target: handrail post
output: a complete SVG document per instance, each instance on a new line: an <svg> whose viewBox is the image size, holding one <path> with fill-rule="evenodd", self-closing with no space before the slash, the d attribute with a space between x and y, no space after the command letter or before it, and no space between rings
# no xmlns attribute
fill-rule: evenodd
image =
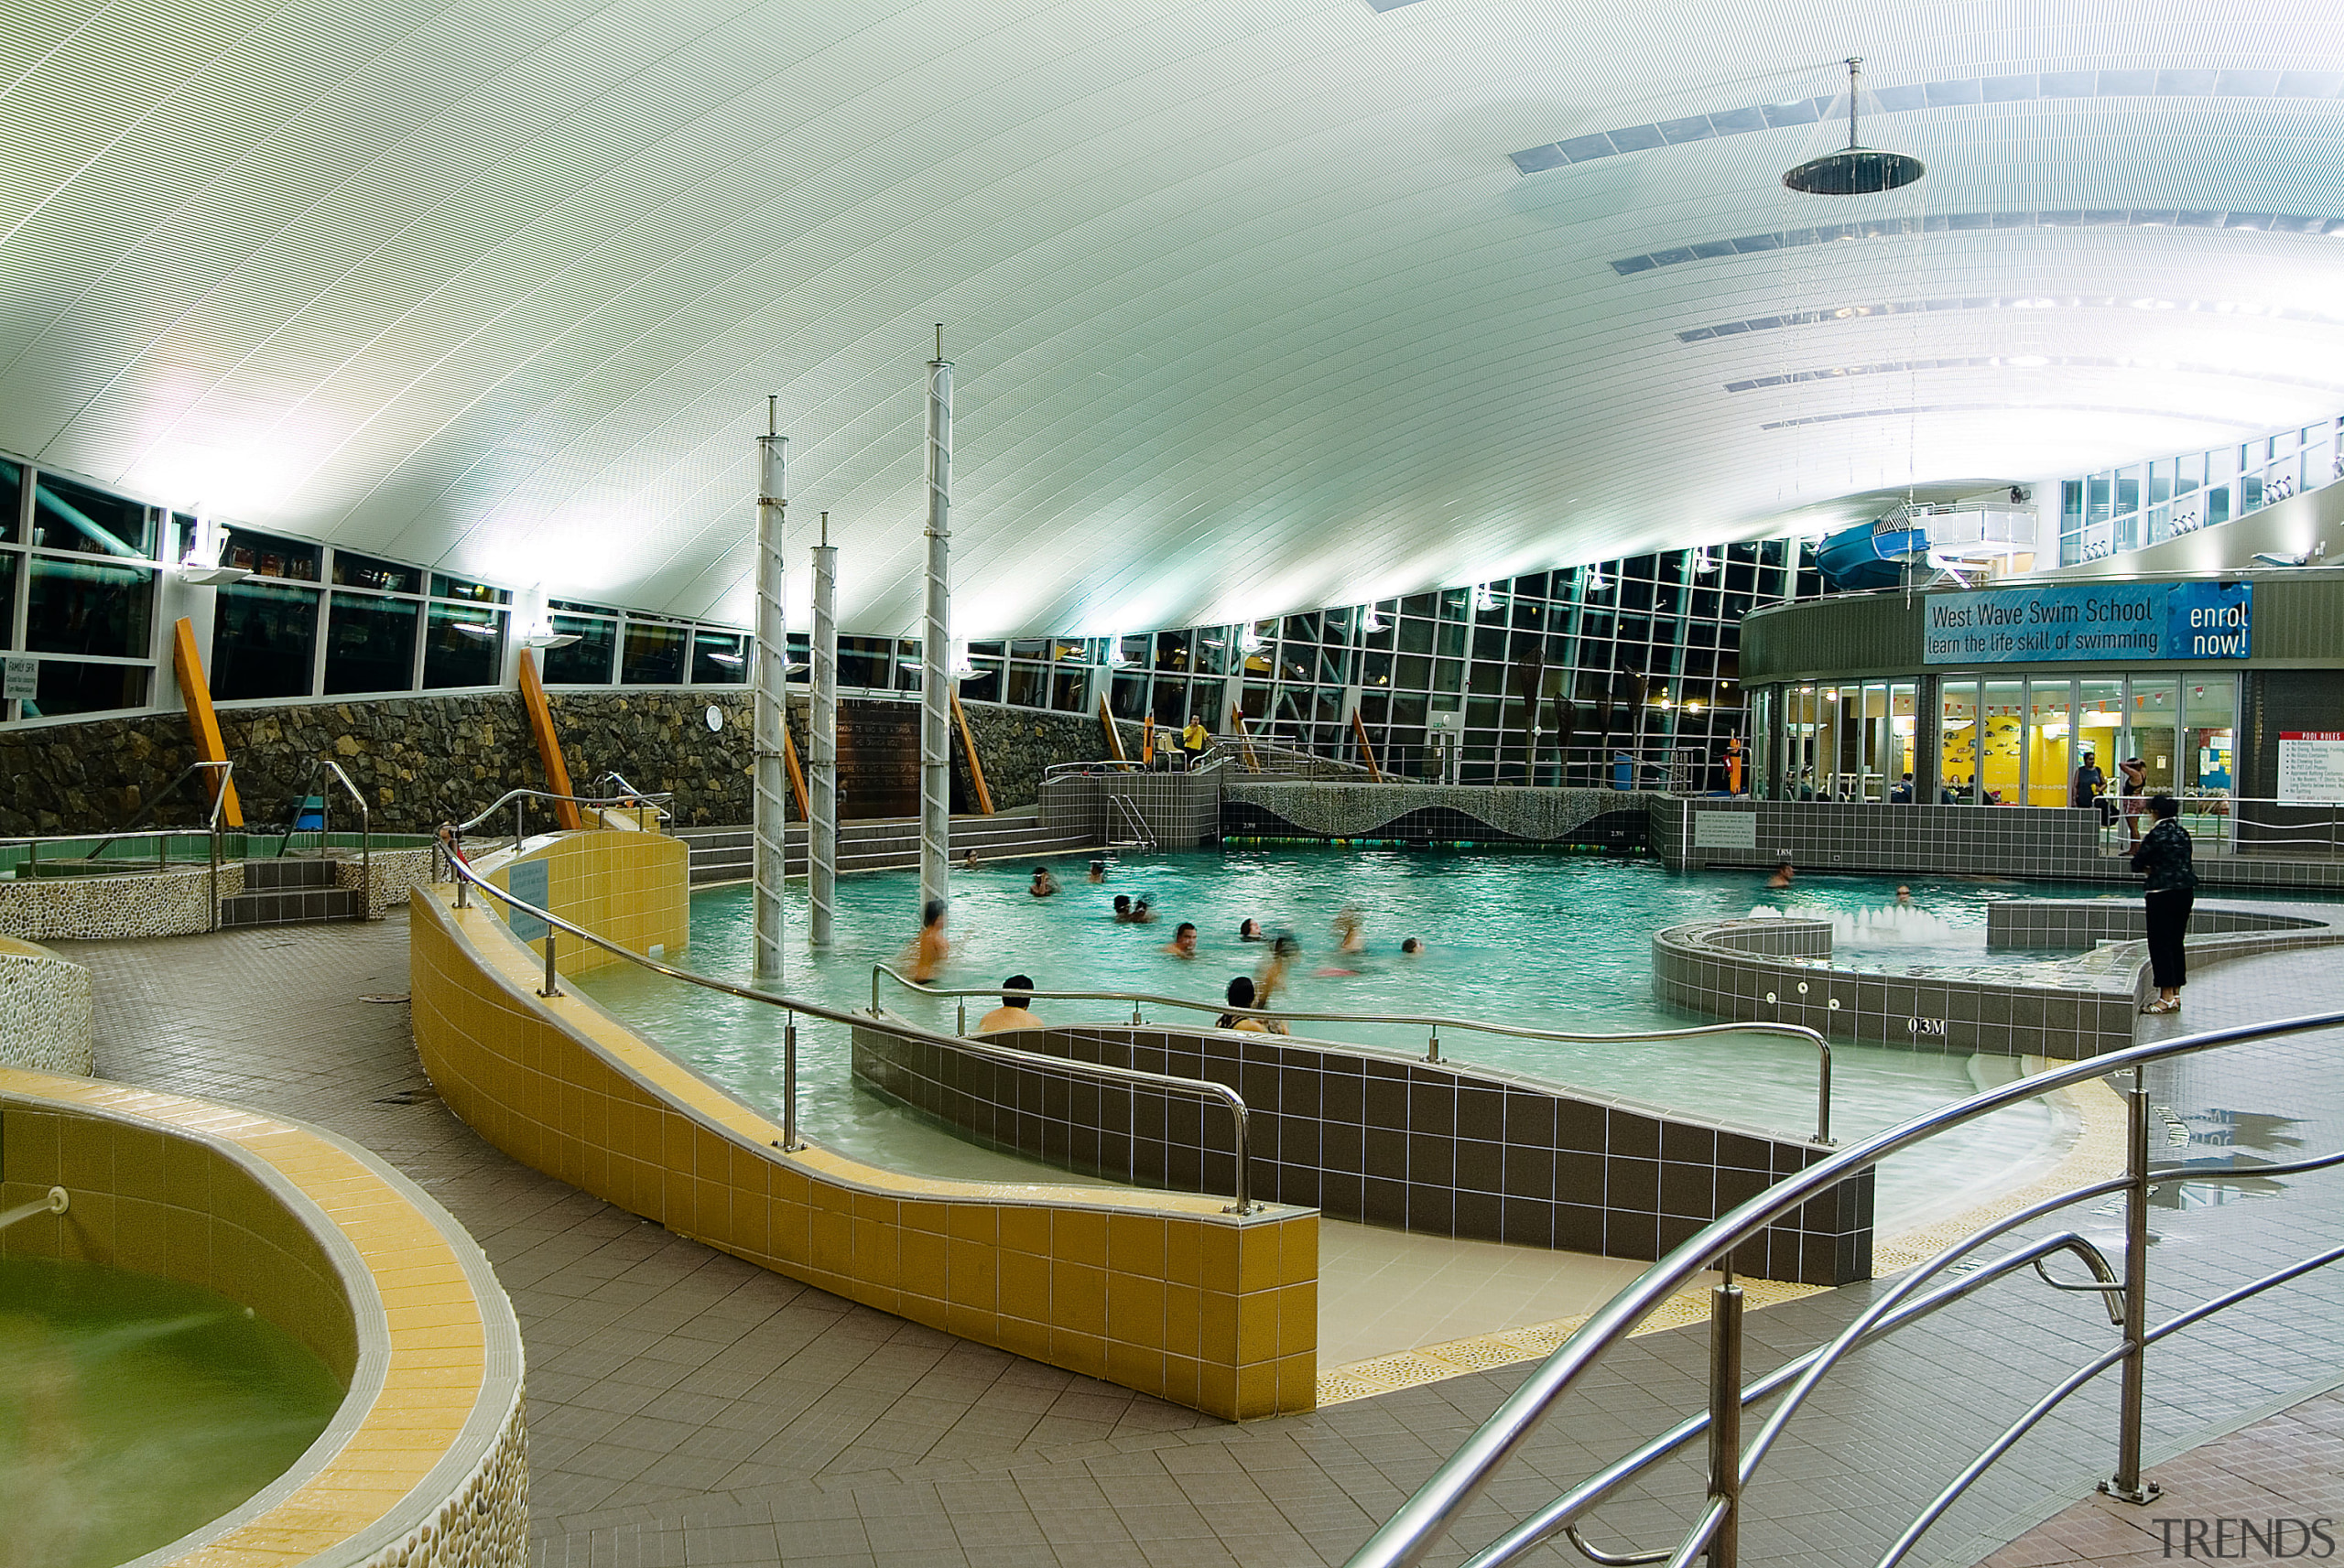
<svg viewBox="0 0 2344 1568"><path fill-rule="evenodd" d="M785 1152L795 1152L802 1147L797 1132L797 1026L795 1011L785 1013L784 1058L783 1148Z"/></svg>
<svg viewBox="0 0 2344 1568"><path fill-rule="evenodd" d="M2129 1503L2146 1504L2161 1495L2162 1487L2141 1477L2144 1379L2146 1293L2148 1261L2149 1158L2149 1112L2144 1066L2135 1064L2127 1105L2127 1148L2124 1281L2122 1298L2124 1357L2122 1364L2117 1467L2113 1476L2099 1484L2099 1491Z"/></svg>
<svg viewBox="0 0 2344 1568"><path fill-rule="evenodd" d="M544 968L544 986L537 994L542 998L557 998L562 995L558 984L557 967L557 934L553 927L548 926L545 935Z"/></svg>
<svg viewBox="0 0 2344 1568"><path fill-rule="evenodd" d="M1738 1568L1738 1504L1741 1495L1743 1291L1733 1281L1729 1260L1723 1281L1711 1291L1711 1327L1709 1451L1709 1494L1713 1505L1722 1504L1722 1515L1708 1548L1709 1568Z"/></svg>
<svg viewBox="0 0 2344 1568"><path fill-rule="evenodd" d="M1242 1100L1232 1097L1227 1103L1232 1117L1234 1145L1234 1206L1226 1211L1241 1217L1250 1214L1253 1208L1251 1194L1248 1113Z"/></svg>
<svg viewBox="0 0 2344 1568"><path fill-rule="evenodd" d="M526 836L526 821L527 795L517 796L515 803L515 834L514 849L516 856L522 852Z"/></svg>
<svg viewBox="0 0 2344 1568"><path fill-rule="evenodd" d="M1437 1064L1440 1061L1438 1032L1438 1026L1436 1022L1431 1028L1426 1060L1429 1063Z"/></svg>
<svg viewBox="0 0 2344 1568"><path fill-rule="evenodd" d="M956 1021L956 1036L965 1037L967 1033L967 1013L966 997L957 998Z"/></svg>
<svg viewBox="0 0 2344 1568"><path fill-rule="evenodd" d="M1822 1039L1818 1031L1818 1043L1819 1048L1818 1130L1815 1141L1818 1146L1831 1147L1833 1141L1830 1133L1831 1051L1828 1040Z"/></svg>
<svg viewBox="0 0 2344 1568"><path fill-rule="evenodd" d="M210 892L210 915L208 930L215 932L219 929L221 912L220 879L221 860L221 836L218 819L216 814L209 825Z"/></svg>

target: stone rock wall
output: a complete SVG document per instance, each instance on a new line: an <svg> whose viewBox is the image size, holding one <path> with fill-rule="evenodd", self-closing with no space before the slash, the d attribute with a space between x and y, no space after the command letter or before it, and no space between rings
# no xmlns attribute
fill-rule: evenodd
<svg viewBox="0 0 2344 1568"><path fill-rule="evenodd" d="M546 783L516 692L407 696L219 710L221 727L247 822L284 822L299 793L324 793L337 829L353 827L346 796L311 770L318 758L332 757L366 798L377 831L429 832L444 820L466 818L510 790ZM740 687L552 693L549 699L574 789L581 794L599 773L613 769L644 792L673 792L678 827L746 824L752 817L751 693ZM195 758L184 717L161 713L0 731L0 834L98 832L121 827ZM971 702L964 706L997 809L1033 804L1042 769L1053 762L1097 759L1105 748L1097 717ZM187 825L202 814L194 785L160 809L156 821ZM802 688L789 694L788 723L801 759L807 754L808 697ZM1139 726L1119 724L1128 753L1138 755ZM955 732L955 765L965 790L967 765ZM721 711L722 729L711 732L705 720L711 706Z"/></svg>

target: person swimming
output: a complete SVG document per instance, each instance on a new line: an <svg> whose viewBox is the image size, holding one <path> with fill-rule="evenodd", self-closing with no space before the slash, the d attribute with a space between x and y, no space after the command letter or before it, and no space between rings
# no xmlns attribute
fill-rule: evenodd
<svg viewBox="0 0 2344 1568"><path fill-rule="evenodd" d="M1030 1009L1035 982L1025 974L1015 974L1004 979L1000 1006L988 1012L979 1021L975 1032L980 1034L1041 1027L1040 1023Z"/></svg>
<svg viewBox="0 0 2344 1568"><path fill-rule="evenodd" d="M1270 953L1256 969L1253 985L1257 1006L1265 1010L1271 1005L1279 990L1286 986L1292 965L1299 951L1299 943L1290 934L1281 933L1272 941Z"/></svg>
<svg viewBox="0 0 2344 1568"><path fill-rule="evenodd" d="M1410 937L1404 940L1400 946L1401 955L1408 957L1419 957L1426 951L1426 946L1419 938Z"/></svg>
<svg viewBox="0 0 2344 1568"><path fill-rule="evenodd" d="M1904 908L1914 908L1915 903L1909 886L1901 885L1896 889L1895 901L1896 906Z"/></svg>
<svg viewBox="0 0 2344 1568"><path fill-rule="evenodd" d="M1199 957L1197 943L1197 928L1193 923L1183 922L1177 926L1173 940L1164 947L1164 951L1184 959L1193 959Z"/></svg>
<svg viewBox="0 0 2344 1568"><path fill-rule="evenodd" d="M1766 885L1770 889L1776 890L1786 889L1793 885L1795 869L1791 860L1785 857L1779 861L1775 870Z"/></svg>
<svg viewBox="0 0 2344 1568"><path fill-rule="evenodd" d="M1102 883L1107 880L1108 872L1107 863L1103 860L1093 860L1089 863L1088 879L1091 883L1095 884Z"/></svg>
<svg viewBox="0 0 2344 1568"><path fill-rule="evenodd" d="M1151 906L1149 900L1144 896L1134 901L1130 907L1129 917L1130 923L1142 925L1154 923L1158 917Z"/></svg>
<svg viewBox="0 0 2344 1568"><path fill-rule="evenodd" d="M1242 975L1232 979L1225 989L1225 1001L1233 1010L1246 1010L1254 1007L1255 998L1253 980ZM1214 1026L1219 1029L1253 1033L1267 1033L1267 1026L1258 1018L1237 1011L1220 1015Z"/></svg>
<svg viewBox="0 0 2344 1568"><path fill-rule="evenodd" d="M1112 918L1118 923L1131 923L1133 909L1132 901L1129 895L1116 895L1112 902Z"/></svg>
<svg viewBox="0 0 2344 1568"><path fill-rule="evenodd" d="M907 953L912 980L924 985L934 979L949 958L950 946L946 932L949 907L943 900L929 900L923 908L921 931Z"/></svg>
<svg viewBox="0 0 2344 1568"><path fill-rule="evenodd" d="M1363 915L1358 905L1351 904L1344 907L1332 922L1332 929L1339 941L1339 951L1349 956L1365 951L1366 945L1363 934Z"/></svg>
<svg viewBox="0 0 2344 1568"><path fill-rule="evenodd" d="M978 852L972 846L965 851L962 862L962 869L972 871L978 868L981 863Z"/></svg>
<svg viewBox="0 0 2344 1568"><path fill-rule="evenodd" d="M1242 922L1239 933L1240 942L1260 942L1266 939L1258 920L1249 918Z"/></svg>
<svg viewBox="0 0 2344 1568"><path fill-rule="evenodd" d="M1037 865L1034 868L1033 880L1027 891L1032 897L1046 898L1056 894L1061 890L1058 881L1046 866Z"/></svg>

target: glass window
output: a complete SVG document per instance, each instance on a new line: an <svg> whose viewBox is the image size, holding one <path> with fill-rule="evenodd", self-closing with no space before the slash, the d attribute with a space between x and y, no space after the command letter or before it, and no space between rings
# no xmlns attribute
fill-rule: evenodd
<svg viewBox="0 0 2344 1568"><path fill-rule="evenodd" d="M1433 650L1435 626L1431 621L1411 618L1401 622L1398 628L1398 646L1400 651L1406 654L1429 654Z"/></svg>
<svg viewBox="0 0 2344 1568"><path fill-rule="evenodd" d="M420 591L425 573L418 568L376 559L337 549L332 557L331 579L338 586L371 589L392 592L413 593Z"/></svg>
<svg viewBox="0 0 2344 1568"><path fill-rule="evenodd" d="M1112 708L1116 718L1135 720L1141 717L1145 706L1146 676L1119 674L1112 678L1111 697Z"/></svg>
<svg viewBox="0 0 2344 1568"><path fill-rule="evenodd" d="M153 572L146 568L35 558L31 564L27 643L27 651L121 657L149 656L149 628L153 594Z"/></svg>
<svg viewBox="0 0 2344 1568"><path fill-rule="evenodd" d="M1887 718L1884 756L1880 767L1891 798L1904 803L1915 803L1921 798L1915 777L1915 735L1916 727L1915 687L1912 683L1897 683L1887 687Z"/></svg>
<svg viewBox="0 0 2344 1568"><path fill-rule="evenodd" d="M12 648L14 644L15 607L19 557L12 556L0 556L0 649Z"/></svg>
<svg viewBox="0 0 2344 1568"><path fill-rule="evenodd" d="M1975 803L1979 752L1979 686L1976 676L1944 678L1940 685L1938 800L1945 804Z"/></svg>
<svg viewBox="0 0 2344 1568"><path fill-rule="evenodd" d="M486 604L505 604L510 602L510 591L484 584L435 573L430 578L431 597Z"/></svg>
<svg viewBox="0 0 2344 1568"><path fill-rule="evenodd" d="M332 592L328 608L327 650L322 691L327 694L410 690L414 681L414 649L419 607L416 602L357 593Z"/></svg>
<svg viewBox="0 0 2344 1568"><path fill-rule="evenodd" d="M2207 677L2185 676L2183 688L2185 740L2178 782L2184 796L2198 799L2227 797L2235 792L2234 761L2237 687L2236 678L2228 675Z"/></svg>
<svg viewBox="0 0 2344 1568"><path fill-rule="evenodd" d="M2074 767L2080 769L2088 761L2107 780L2117 776L2119 760L2125 754L2122 730L2124 715L2122 681L2085 679L2078 683L2073 729Z"/></svg>
<svg viewBox="0 0 2344 1568"><path fill-rule="evenodd" d="M843 636L839 639L839 684L843 687L885 688L892 684L893 639ZM631 622L629 630L631 638L636 628Z"/></svg>
<svg viewBox="0 0 2344 1568"><path fill-rule="evenodd" d="M618 622L602 617L556 612L549 615L549 627L556 634L578 636L578 643L539 650L542 679L548 684L579 685L610 684L618 636Z"/></svg>
<svg viewBox="0 0 2344 1568"><path fill-rule="evenodd" d="M1192 645L1196 633L1183 631L1157 633L1154 639L1153 656L1155 668L1160 671L1186 673L1192 665Z"/></svg>
<svg viewBox="0 0 2344 1568"><path fill-rule="evenodd" d="M258 577L315 582L319 578L320 546L231 527L227 529L222 563L255 573Z"/></svg>
<svg viewBox="0 0 2344 1568"><path fill-rule="evenodd" d="M1084 711L1091 706L1087 701L1089 678L1087 672L1080 670L1060 670L1054 675L1050 707L1062 711Z"/></svg>
<svg viewBox="0 0 2344 1568"><path fill-rule="evenodd" d="M924 664L921 640L906 638L897 640L895 664L895 690L914 692L920 690L924 674Z"/></svg>
<svg viewBox="0 0 2344 1568"><path fill-rule="evenodd" d="M2001 680L1985 683L1978 775L1982 802L1989 805L2015 804L2023 798L2023 757L2021 730L2024 700L2023 681Z"/></svg>
<svg viewBox="0 0 2344 1568"><path fill-rule="evenodd" d="M23 495L23 470L19 465L0 459L0 542L16 542L20 521Z"/></svg>
<svg viewBox="0 0 2344 1568"><path fill-rule="evenodd" d="M629 685L677 685L682 681L687 647L685 628L659 622L628 620L624 630L621 681ZM842 683L846 660L841 654Z"/></svg>
<svg viewBox="0 0 2344 1568"><path fill-rule="evenodd" d="M2031 680L2028 684L2025 740L2026 804L2042 807L2066 807L2073 805L2074 762L2071 681L2063 678Z"/></svg>
<svg viewBox="0 0 2344 1568"><path fill-rule="evenodd" d="M143 707L147 701L150 670L145 665L99 665L45 659L39 665L36 700L23 704L24 718L37 718Z"/></svg>
<svg viewBox="0 0 2344 1568"><path fill-rule="evenodd" d="M708 686L735 685L746 683L750 676L748 638L743 634L720 632L703 628L693 633L691 684Z"/></svg>
<svg viewBox="0 0 2344 1568"><path fill-rule="evenodd" d="M315 590L250 580L222 587L218 592L209 675L212 696L222 700L300 697L310 695L317 629L319 594Z"/></svg>
<svg viewBox="0 0 2344 1568"><path fill-rule="evenodd" d="M422 686L427 689L495 686L500 679L505 617L494 612L432 603L427 607L427 627Z"/></svg>
<svg viewBox="0 0 2344 1568"><path fill-rule="evenodd" d="M42 472L37 477L32 543L42 548L128 557L151 557L154 545L153 514L145 504L102 492Z"/></svg>
<svg viewBox="0 0 2344 1568"><path fill-rule="evenodd" d="M2130 756L2138 756L2145 765L2145 793L2172 793L2176 788L2179 704L2177 677L2170 676L2133 676L2130 682Z"/></svg>

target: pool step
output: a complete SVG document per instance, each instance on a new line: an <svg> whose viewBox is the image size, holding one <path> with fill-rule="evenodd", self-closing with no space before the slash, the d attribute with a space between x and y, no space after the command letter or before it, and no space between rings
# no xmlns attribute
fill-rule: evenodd
<svg viewBox="0 0 2344 1568"><path fill-rule="evenodd" d="M1060 858L1094 851L1101 846L1080 836L1063 834L1044 826L1034 807L991 816L967 816L951 818L950 841L956 859L973 848L983 860ZM845 822L840 827L838 870L842 873L917 867L919 857L918 820L907 817ZM752 832L746 827L686 829L678 834L691 849L691 880L696 883L747 879L752 873ZM807 868L805 825L791 823L784 841L788 875L802 875Z"/></svg>
<svg viewBox="0 0 2344 1568"><path fill-rule="evenodd" d="M361 890L336 887L336 862L328 859L258 859L243 862L244 891L221 900L220 923L222 929L361 919L365 912Z"/></svg>

